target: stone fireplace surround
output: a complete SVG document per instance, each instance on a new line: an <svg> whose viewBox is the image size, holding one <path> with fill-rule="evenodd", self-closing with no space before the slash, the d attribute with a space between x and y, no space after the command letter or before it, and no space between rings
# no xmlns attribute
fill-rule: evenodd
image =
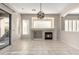
<svg viewBox="0 0 79 59"><path fill-rule="evenodd" d="M54 29L32 29L31 36L32 39L35 40L45 40L45 32L52 32L52 39L50 40L54 40L54 36L55 32Z"/></svg>

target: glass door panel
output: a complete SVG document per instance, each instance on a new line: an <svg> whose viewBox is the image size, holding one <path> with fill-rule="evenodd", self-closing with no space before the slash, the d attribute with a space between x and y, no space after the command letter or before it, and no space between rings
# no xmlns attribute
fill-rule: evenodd
<svg viewBox="0 0 79 59"><path fill-rule="evenodd" d="M0 10L0 49L1 49L9 45L10 45L11 41L10 43L10 29L11 31L10 27L11 23L10 22L10 14L9 14L6 12L2 10Z"/></svg>

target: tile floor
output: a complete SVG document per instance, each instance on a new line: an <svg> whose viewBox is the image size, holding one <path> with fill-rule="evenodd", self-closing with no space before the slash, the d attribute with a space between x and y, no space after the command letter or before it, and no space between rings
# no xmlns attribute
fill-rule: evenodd
<svg viewBox="0 0 79 59"><path fill-rule="evenodd" d="M71 47L60 41L46 40L41 41L43 40L27 40L29 41L25 40L16 40L18 41L14 42L14 44L5 48L1 50L0 51L0 55L79 55L79 50L76 49Z"/></svg>

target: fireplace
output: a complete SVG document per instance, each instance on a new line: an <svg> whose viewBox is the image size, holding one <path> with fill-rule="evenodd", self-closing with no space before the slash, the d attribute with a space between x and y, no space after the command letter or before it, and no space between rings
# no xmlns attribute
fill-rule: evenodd
<svg viewBox="0 0 79 59"><path fill-rule="evenodd" d="M45 32L45 40L52 40L53 38L53 33L51 32Z"/></svg>

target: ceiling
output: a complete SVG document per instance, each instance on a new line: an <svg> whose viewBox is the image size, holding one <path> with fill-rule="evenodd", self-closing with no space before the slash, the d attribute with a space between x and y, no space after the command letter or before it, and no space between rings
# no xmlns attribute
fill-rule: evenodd
<svg viewBox="0 0 79 59"><path fill-rule="evenodd" d="M30 14L37 14L40 10L40 3L5 3L5 4L17 12L23 14L27 14L25 13ZM46 14L60 14L66 9L70 6L71 3L42 3L42 11ZM79 8L75 8L77 9L74 9L68 13L72 14L79 14ZM73 4L74 4L74 3L73 2Z"/></svg>
<svg viewBox="0 0 79 59"><path fill-rule="evenodd" d="M79 8L75 8L77 9L73 9L70 13L71 14L79 14Z"/></svg>
<svg viewBox="0 0 79 59"><path fill-rule="evenodd" d="M2 10L0 10L0 19L5 18L3 17L8 17L9 15L9 14Z"/></svg>
<svg viewBox="0 0 79 59"><path fill-rule="evenodd" d="M7 5L14 9L19 13L28 13L28 14L30 13L33 14L31 13L35 14L39 12L40 10L40 3L10 3L8 4L7 2ZM69 5L69 3L42 3L42 11L46 14L58 13L62 12L62 11L65 7Z"/></svg>
<svg viewBox="0 0 79 59"><path fill-rule="evenodd" d="M4 11L0 10L0 13L6 13Z"/></svg>

